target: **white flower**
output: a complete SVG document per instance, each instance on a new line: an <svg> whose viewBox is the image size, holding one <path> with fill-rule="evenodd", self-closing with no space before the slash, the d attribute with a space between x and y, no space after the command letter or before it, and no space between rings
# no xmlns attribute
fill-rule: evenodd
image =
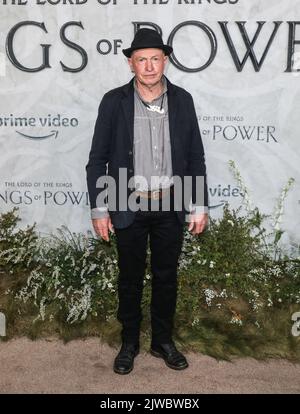
<svg viewBox="0 0 300 414"><path fill-rule="evenodd" d="M289 190L293 184L295 180L292 178L290 178L287 183L282 190L281 194L278 201L273 213L273 227L275 231L279 231L281 230L281 226L280 225L282 221L283 211L283 203L286 197Z"/></svg>
<svg viewBox="0 0 300 414"><path fill-rule="evenodd" d="M198 324L199 323L199 319L197 318L195 318L192 323L192 326L194 326Z"/></svg>
<svg viewBox="0 0 300 414"><path fill-rule="evenodd" d="M204 290L205 299L208 306L211 306L212 299L217 296L217 292L213 291L215 290L209 289L204 289L203 292Z"/></svg>
<svg viewBox="0 0 300 414"><path fill-rule="evenodd" d="M90 269L89 267L88 273L92 272L96 269L97 265L95 264L91 264Z"/></svg>
<svg viewBox="0 0 300 414"><path fill-rule="evenodd" d="M242 326L243 324L242 320L239 318L235 316L232 316L232 317L230 321L231 324L236 324Z"/></svg>
<svg viewBox="0 0 300 414"><path fill-rule="evenodd" d="M46 300L46 299L44 296L40 302L40 308L39 310L41 319L44 321L45 320L46 308L45 304Z"/></svg>
<svg viewBox="0 0 300 414"><path fill-rule="evenodd" d="M220 293L220 295L218 296L226 298L228 297L227 294L226 289L223 289Z"/></svg>
<svg viewBox="0 0 300 414"><path fill-rule="evenodd" d="M247 211L250 212L253 210L252 204L250 200L248 190L244 182L240 173L235 164L233 160L229 160L229 166L237 182L240 189L240 192L243 197L243 202Z"/></svg>

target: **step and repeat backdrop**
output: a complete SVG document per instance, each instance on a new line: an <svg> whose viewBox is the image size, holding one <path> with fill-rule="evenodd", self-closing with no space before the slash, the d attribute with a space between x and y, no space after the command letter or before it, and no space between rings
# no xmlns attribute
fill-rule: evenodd
<svg viewBox="0 0 300 414"><path fill-rule="evenodd" d="M214 217L221 216L224 202L238 208L242 201L242 190L230 171L228 164L230 160L234 161L248 189L252 204L258 206L264 214L272 214L282 188L291 177L296 180L285 201L282 224L288 243L299 243L300 214L300 127L300 0L43 0L0 0L0 212L8 211L15 206L19 207L23 225L36 222L40 233L50 233L62 225L68 226L71 231L85 232L91 228L85 170L99 103L104 93L129 81L132 76L121 48L129 47L138 27L152 27L161 32L165 43L172 45L174 49L165 74L172 82L190 91L193 95L205 148L208 175L210 214Z"/></svg>

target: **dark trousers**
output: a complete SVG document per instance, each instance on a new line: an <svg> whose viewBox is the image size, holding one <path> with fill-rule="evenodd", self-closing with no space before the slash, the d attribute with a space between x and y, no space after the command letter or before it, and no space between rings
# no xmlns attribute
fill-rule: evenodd
<svg viewBox="0 0 300 414"><path fill-rule="evenodd" d="M171 342L172 338L173 321L176 307L177 289L177 268L183 240L183 224L179 221L176 213L172 209L173 204L171 202L171 211L137 211L134 222L129 227L122 229L115 229L117 242L119 274L118 284L119 306L117 316L122 325L122 340L128 342L139 343L140 324L142 319L141 304L144 276L145 274L148 236L150 240L152 281L151 313L152 343L158 344Z"/></svg>

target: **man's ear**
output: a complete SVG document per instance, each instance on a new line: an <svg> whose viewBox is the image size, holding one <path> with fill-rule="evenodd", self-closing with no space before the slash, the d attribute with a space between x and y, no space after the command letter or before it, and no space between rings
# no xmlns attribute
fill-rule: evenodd
<svg viewBox="0 0 300 414"><path fill-rule="evenodd" d="M134 71L132 65L132 58L128 58L127 60L132 73L134 73Z"/></svg>

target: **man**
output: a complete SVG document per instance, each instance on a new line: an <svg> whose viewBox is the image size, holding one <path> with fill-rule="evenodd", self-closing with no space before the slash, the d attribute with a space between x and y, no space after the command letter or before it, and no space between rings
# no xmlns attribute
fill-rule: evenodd
<svg viewBox="0 0 300 414"><path fill-rule="evenodd" d="M100 104L87 168L87 179L94 229L104 240L109 241L109 231L116 233L119 272L118 287L119 306L117 316L122 325L122 347L114 362L114 371L119 374L128 374L133 368L135 356L139 353L139 334L141 318L141 303L148 237L150 238L152 282L151 315L152 340L150 354L163 359L168 367L178 370L188 368L188 362L182 353L178 351L172 339L173 321L176 307L177 285L177 267L183 239L184 222L189 221L189 231L196 235L203 231L208 222L206 172L203 147L192 97L187 91L172 84L164 75L164 70L173 48L164 44L160 35L156 30L142 28L137 31L130 48L122 50L135 76L127 85L112 90L105 94ZM134 195L139 209L128 206L121 208L121 195L117 195L116 205L110 201L110 193L106 194L106 198L101 197L109 187L101 180L106 176L113 177L116 188L126 192L127 199ZM180 193L175 194L175 176L182 182L186 176L191 177L191 200L188 210L183 203L184 184ZM202 194L201 204L197 203L197 192ZM169 198L169 209L164 209L164 201ZM198 185L197 177L202 177L202 185Z"/></svg>

